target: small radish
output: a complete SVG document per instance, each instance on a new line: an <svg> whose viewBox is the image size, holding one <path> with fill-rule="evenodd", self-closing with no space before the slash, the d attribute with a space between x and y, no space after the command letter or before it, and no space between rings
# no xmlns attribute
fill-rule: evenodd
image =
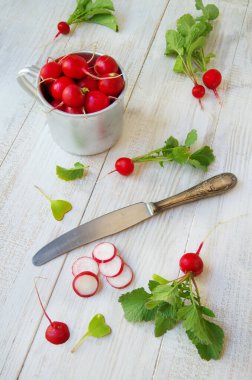
<svg viewBox="0 0 252 380"><path fill-rule="evenodd" d="M93 91L98 90L98 82L97 80L90 77L86 77L84 78L79 80L77 83L81 88L86 88L90 91Z"/></svg>
<svg viewBox="0 0 252 380"><path fill-rule="evenodd" d="M100 56L96 61L94 67L95 72L99 75L102 75L112 73L117 73L118 71L118 66L116 62L112 57L105 55L104 56Z"/></svg>
<svg viewBox="0 0 252 380"><path fill-rule="evenodd" d="M115 73L112 73L105 75L100 79L99 84L99 90L107 95L111 96L115 96L115 97L119 95L123 89L125 84L122 76L117 76L119 75Z"/></svg>
<svg viewBox="0 0 252 380"><path fill-rule="evenodd" d="M49 103L53 106L53 108L61 111L65 111L65 107L63 103L63 102L57 100L53 100Z"/></svg>
<svg viewBox="0 0 252 380"><path fill-rule="evenodd" d="M203 262L201 258L199 256L201 249L203 245L203 242L202 242L199 247L196 253L185 253L181 258L179 263L180 267L181 270L185 273L192 272L193 275L196 276L203 272Z"/></svg>
<svg viewBox="0 0 252 380"><path fill-rule="evenodd" d="M109 106L110 103L109 100L108 96L103 93L99 91L91 91L87 93L85 99L85 109L87 113L92 113L100 111Z"/></svg>
<svg viewBox="0 0 252 380"><path fill-rule="evenodd" d="M86 113L84 111L84 107L75 107L65 106L64 110L66 113L75 114L82 114Z"/></svg>
<svg viewBox="0 0 252 380"><path fill-rule="evenodd" d="M115 171L116 171L120 174L124 176L127 176L131 174L134 170L134 163L132 159L126 157L122 157L117 160L115 164Z"/></svg>
<svg viewBox="0 0 252 380"><path fill-rule="evenodd" d="M121 257L117 255L114 258L108 262L102 263L99 264L99 267L101 274L107 277L113 277L117 276L122 272L124 265L124 263Z"/></svg>
<svg viewBox="0 0 252 380"><path fill-rule="evenodd" d="M72 283L73 291L74 289L75 293L81 297L90 297L94 295L97 291L99 286L99 280L96 274L93 273L89 271L86 271L79 273L74 279Z"/></svg>
<svg viewBox="0 0 252 380"><path fill-rule="evenodd" d="M85 256L81 257L76 260L75 261L72 266L72 272L74 276L77 276L79 273L88 271L93 273L96 275L98 275L99 271L99 267L97 263L93 258Z"/></svg>
<svg viewBox="0 0 252 380"><path fill-rule="evenodd" d="M42 303L36 284L35 285L35 289L41 306L45 316L49 320L50 324L47 328L45 334L45 339L51 343L56 345L65 343L69 338L70 336L69 328L68 327L64 322L60 322L56 321L52 322L52 321L48 315Z"/></svg>
<svg viewBox="0 0 252 380"><path fill-rule="evenodd" d="M218 70L214 69L210 69L204 73L203 77L203 81L206 87L212 90L213 90L214 93L220 104L221 104L220 100L219 95L216 89L220 84L222 80L222 76L220 72Z"/></svg>
<svg viewBox="0 0 252 380"><path fill-rule="evenodd" d="M59 22L57 26L58 30L58 33L55 35L54 40L61 34L67 35L70 31L70 27L68 23L64 21L60 21L62 22Z"/></svg>
<svg viewBox="0 0 252 380"><path fill-rule="evenodd" d="M125 263L122 271L118 276L114 277L107 277L107 280L109 284L113 287L117 289L123 289L130 285L133 279L133 272L131 268L127 265Z"/></svg>
<svg viewBox="0 0 252 380"><path fill-rule="evenodd" d="M71 78L64 76L62 76L60 77L54 81L50 87L50 91L53 98L57 100L62 100L62 94L65 88L71 84L75 84L75 82Z"/></svg>
<svg viewBox="0 0 252 380"><path fill-rule="evenodd" d="M92 253L92 255L95 261L97 261L100 265L100 263L104 263L108 262L114 258L116 254L116 248L112 243L106 242L104 242L97 245L96 245Z"/></svg>
<svg viewBox="0 0 252 380"><path fill-rule="evenodd" d="M70 84L72 85L69 85L63 90L62 95L62 99L64 103L66 106L75 107L81 107L84 105L85 101L85 96L79 86L75 84Z"/></svg>
<svg viewBox="0 0 252 380"><path fill-rule="evenodd" d="M79 55L75 54L72 54L62 58L60 61L62 64L62 70L65 75L71 78L76 79L81 79L86 75L91 77L94 79L99 80L100 78L94 75L90 72L90 69L87 62L85 58Z"/></svg>
<svg viewBox="0 0 252 380"><path fill-rule="evenodd" d="M62 69L60 64L56 62L52 61L47 63L41 68L40 72L40 76L43 81L46 80L51 80L56 79L60 77L62 73Z"/></svg>
<svg viewBox="0 0 252 380"><path fill-rule="evenodd" d="M199 99L203 98L205 94L205 90L204 86L197 84L192 88L192 94L195 98Z"/></svg>

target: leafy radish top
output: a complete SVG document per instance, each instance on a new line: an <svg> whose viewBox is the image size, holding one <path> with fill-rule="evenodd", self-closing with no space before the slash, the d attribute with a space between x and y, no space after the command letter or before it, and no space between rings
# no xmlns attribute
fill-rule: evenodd
<svg viewBox="0 0 252 380"><path fill-rule="evenodd" d="M215 55L212 53L205 54L204 48L206 43L206 38L213 29L212 22L214 20L219 16L219 9L213 4L209 4L204 7L202 0L196 0L195 5L197 10L201 10L202 16L194 17L190 14L185 14L177 20L177 30L168 29L166 33L166 46L165 55L170 56L175 56L176 58L173 69L174 72L187 75L193 82L195 87L193 88L192 95L199 100L204 96L205 92L203 86L198 86L197 74L206 72L207 68L207 65Z"/></svg>

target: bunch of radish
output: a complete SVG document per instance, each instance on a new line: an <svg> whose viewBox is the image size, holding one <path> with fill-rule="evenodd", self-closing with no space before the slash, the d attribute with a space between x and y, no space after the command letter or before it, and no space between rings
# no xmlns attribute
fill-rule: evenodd
<svg viewBox="0 0 252 380"><path fill-rule="evenodd" d="M86 56L79 54L70 54L52 61L48 61L40 70L40 83L42 92L46 100L50 103L53 108L63 112L74 114L79 114L94 113L103 110L116 100L123 90L125 85L124 79L117 63L112 57L105 55L98 57L92 54L87 61Z"/></svg>
<svg viewBox="0 0 252 380"><path fill-rule="evenodd" d="M84 256L77 259L72 266L72 271L74 278L72 284L73 289L78 296L83 297L90 297L96 294L99 287L99 273L103 275L112 287L118 289L123 289L130 285L133 279L133 271L124 261L119 255L115 246L108 242L104 242L95 246L95 247L92 253L92 257Z"/></svg>

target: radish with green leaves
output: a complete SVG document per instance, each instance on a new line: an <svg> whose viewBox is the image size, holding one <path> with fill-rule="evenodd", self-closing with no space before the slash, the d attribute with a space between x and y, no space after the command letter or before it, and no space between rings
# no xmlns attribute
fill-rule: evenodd
<svg viewBox="0 0 252 380"><path fill-rule="evenodd" d="M205 88L199 82L198 76L204 73L206 74L206 80L203 79L204 84L209 88L215 90L220 83L213 83L213 74L207 74L207 65L214 56L213 53L205 53L206 38L213 29L213 21L219 16L219 9L213 4L209 4L205 6L201 0L196 0L195 3L196 9L201 11L202 15L198 17L194 17L190 14L185 14L177 20L177 30L168 29L166 33L166 47L165 54L168 56L176 56L175 65L174 63L173 71L180 74L184 74L190 78L194 85L192 90L192 94L199 102L203 109L201 101L205 94Z"/></svg>
<svg viewBox="0 0 252 380"><path fill-rule="evenodd" d="M221 358L224 340L224 333L221 327L209 320L209 318L215 318L214 312L207 307L203 306L198 287L194 277L203 272L203 262L199 256L203 243L201 243L196 253L185 253L180 260L180 268L186 274L173 280L168 280L158 275L154 274L148 284L149 292L142 287L134 290L128 293L123 294L119 299L124 312L124 317L130 322L144 322L153 321L155 325L154 333L156 337L161 337L168 331L176 327L178 323L181 323L189 339L195 346L201 358L208 361L212 359L216 360Z"/></svg>
<svg viewBox="0 0 252 380"><path fill-rule="evenodd" d="M205 146L193 152L191 151L191 147L197 140L197 131L193 129L188 134L183 145L179 145L178 140L171 136L165 141L165 145L158 149L153 150L146 154L133 158L123 157L118 159L115 164L115 169L108 174L115 172L115 171L124 176L127 176L134 172L135 163L136 164L148 162L158 162L163 168L164 162L175 162L181 165L187 164L191 166L202 170L207 171L209 165L214 161L215 157L212 150L209 146Z"/></svg>

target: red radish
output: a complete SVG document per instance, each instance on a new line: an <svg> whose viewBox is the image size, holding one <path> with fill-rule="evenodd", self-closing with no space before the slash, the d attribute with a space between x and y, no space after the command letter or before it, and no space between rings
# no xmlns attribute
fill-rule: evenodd
<svg viewBox="0 0 252 380"><path fill-rule="evenodd" d="M70 84L72 85L68 85L63 91L62 95L62 99L64 103L66 106L75 107L81 107L84 105L85 101L85 96L79 86L75 84Z"/></svg>
<svg viewBox="0 0 252 380"><path fill-rule="evenodd" d="M111 73L106 75L105 75L100 79L99 84L99 90L107 95L113 96L117 96L120 94L124 87L124 80L122 76L117 76L119 75L115 73Z"/></svg>
<svg viewBox="0 0 252 380"><path fill-rule="evenodd" d="M205 90L204 86L197 84L192 88L192 94L195 98L200 99L205 96Z"/></svg>
<svg viewBox="0 0 252 380"><path fill-rule="evenodd" d="M96 245L92 253L92 255L95 261L96 261L99 263L104 263L108 262L114 258L116 254L116 248L112 243L106 242L104 242L97 245Z"/></svg>
<svg viewBox="0 0 252 380"><path fill-rule="evenodd" d="M82 257L81 257L76 260L75 261L72 266L72 272L74 276L75 276L82 272L86 272L86 271L94 273L96 275L98 275L99 271L99 267L97 263L93 258L85 256L84 256Z"/></svg>
<svg viewBox="0 0 252 380"><path fill-rule="evenodd" d="M94 79L99 80L100 78L94 75L90 72L90 69L87 62L85 58L81 56L76 54L72 54L62 58L60 61L62 64L62 70L65 75L71 78L76 79L81 79L86 75L91 77Z"/></svg>
<svg viewBox="0 0 252 380"><path fill-rule="evenodd" d="M86 77L84 78L79 80L77 83L81 88L86 88L90 91L98 90L98 81L90 77Z"/></svg>
<svg viewBox="0 0 252 380"><path fill-rule="evenodd" d="M51 80L56 79L60 77L62 73L62 69L60 64L56 62L52 61L47 63L41 68L40 72L40 76L43 81L46 80Z"/></svg>
<svg viewBox="0 0 252 380"><path fill-rule="evenodd" d="M108 262L102 263L99 264L99 268L101 273L105 276L108 277L112 277L110 278L117 276L122 272L124 265L124 263L121 257L117 255L114 258Z"/></svg>
<svg viewBox="0 0 252 380"><path fill-rule="evenodd" d="M84 107L75 107L65 106L64 110L66 113L75 114L82 114L86 113L84 111Z"/></svg>
<svg viewBox="0 0 252 380"><path fill-rule="evenodd" d="M65 343L68 340L70 336L69 328L68 327L64 322L52 321L48 315L42 303L36 284L35 283L35 287L38 298L44 314L50 323L50 324L47 328L45 334L45 338L51 343L56 345Z"/></svg>
<svg viewBox="0 0 252 380"><path fill-rule="evenodd" d="M50 91L53 98L57 100L62 100L62 94L65 88L71 84L75 84L75 82L70 78L65 76L61 76L53 82L50 88Z"/></svg>
<svg viewBox="0 0 252 380"><path fill-rule="evenodd" d="M63 103L63 102L56 100L52 100L50 104L56 109L61 111L65 111L65 107Z"/></svg>
<svg viewBox="0 0 252 380"><path fill-rule="evenodd" d="M203 262L201 258L199 256L201 249L203 245L203 242L202 242L199 247L196 253L185 253L181 258L179 263L180 267L181 270L185 273L192 272L194 276L196 276L203 272Z"/></svg>
<svg viewBox="0 0 252 380"><path fill-rule="evenodd" d="M222 80L222 76L220 72L216 69L210 69L204 73L203 77L203 81L206 87L212 90L213 90L214 93L220 104L220 102L219 95L216 89L220 84Z"/></svg>
<svg viewBox="0 0 252 380"><path fill-rule="evenodd" d="M65 35L69 33L70 31L70 27L68 23L64 21L62 21L58 23L57 27L58 29L58 33L55 35L54 39L55 39L61 34L65 34Z"/></svg>
<svg viewBox="0 0 252 380"><path fill-rule="evenodd" d="M109 99L106 95L99 91L91 91L86 94L85 103L85 108L87 113L92 113L100 111L109 106Z"/></svg>
<svg viewBox="0 0 252 380"><path fill-rule="evenodd" d="M115 171L116 171L120 174L124 176L127 176L131 174L134 170L134 163L132 159L126 157L122 157L117 160L115 164Z"/></svg>
<svg viewBox="0 0 252 380"><path fill-rule="evenodd" d="M85 271L80 273L74 278L72 285L73 289L78 296L83 297L90 297L94 295L97 292L99 284L99 280L96 274L93 273L89 271Z"/></svg>
<svg viewBox="0 0 252 380"><path fill-rule="evenodd" d="M108 276L107 279L108 283L113 287L117 289L123 289L127 287L132 282L133 278L133 272L131 268L127 265L125 263L122 271L118 276L110 278Z"/></svg>
<svg viewBox="0 0 252 380"><path fill-rule="evenodd" d="M100 56L96 61L94 67L95 72L99 75L102 75L112 73L117 73L118 71L118 66L116 62L112 57L105 55L104 56Z"/></svg>

